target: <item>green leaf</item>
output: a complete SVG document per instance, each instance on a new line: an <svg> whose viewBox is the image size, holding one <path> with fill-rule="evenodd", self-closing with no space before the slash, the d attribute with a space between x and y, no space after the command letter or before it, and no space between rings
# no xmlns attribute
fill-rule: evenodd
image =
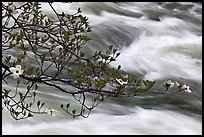
<svg viewBox="0 0 204 137"><path fill-rule="evenodd" d="M110 50L114 49L113 48L112 44L111 46L110 44L108 48L110 49L108 50Z"/></svg>
<svg viewBox="0 0 204 137"><path fill-rule="evenodd" d="M45 104L44 101L41 105L41 109Z"/></svg>
<svg viewBox="0 0 204 137"><path fill-rule="evenodd" d="M31 34L29 32L27 35L28 39L31 39Z"/></svg>
<svg viewBox="0 0 204 137"><path fill-rule="evenodd" d="M78 13L81 13L81 9L79 7L78 9Z"/></svg>
<svg viewBox="0 0 204 137"><path fill-rule="evenodd" d="M117 50L118 49L113 49L113 54L115 54Z"/></svg>
<svg viewBox="0 0 204 137"><path fill-rule="evenodd" d="M87 32L91 32L93 30L89 27L88 26Z"/></svg>
<svg viewBox="0 0 204 137"><path fill-rule="evenodd" d="M116 56L117 57L121 54L119 53L117 53Z"/></svg>
<svg viewBox="0 0 204 137"><path fill-rule="evenodd" d="M64 105L62 104L59 106L62 108L64 108Z"/></svg>
<svg viewBox="0 0 204 137"><path fill-rule="evenodd" d="M145 80L143 80L144 85L147 86L148 84L149 83Z"/></svg>
<svg viewBox="0 0 204 137"><path fill-rule="evenodd" d="M7 97L8 95L11 90L9 89L10 90L4 89L4 92Z"/></svg>
<svg viewBox="0 0 204 137"><path fill-rule="evenodd" d="M37 103L38 108L41 102L39 100Z"/></svg>
<svg viewBox="0 0 204 137"><path fill-rule="evenodd" d="M119 65L117 69L119 69L117 70L121 69L121 65Z"/></svg>
<svg viewBox="0 0 204 137"><path fill-rule="evenodd" d="M111 57L110 61L116 61L116 59L112 57Z"/></svg>
<svg viewBox="0 0 204 137"><path fill-rule="evenodd" d="M83 57L85 56L85 53L81 51L80 52L80 56Z"/></svg>
<svg viewBox="0 0 204 137"><path fill-rule="evenodd" d="M36 96L36 92L34 92L33 94L34 98Z"/></svg>
<svg viewBox="0 0 204 137"><path fill-rule="evenodd" d="M29 105L30 108L33 104L32 101Z"/></svg>
<svg viewBox="0 0 204 137"><path fill-rule="evenodd" d="M19 92L20 100L23 99L23 93Z"/></svg>
<svg viewBox="0 0 204 137"><path fill-rule="evenodd" d="M117 88L117 93L120 93L121 94L126 91L127 90L125 90L120 87Z"/></svg>
<svg viewBox="0 0 204 137"><path fill-rule="evenodd" d="M152 88L156 82L157 81L149 81L149 88Z"/></svg>
<svg viewBox="0 0 204 137"><path fill-rule="evenodd" d="M14 113L16 116L17 118L20 113L16 111Z"/></svg>
<svg viewBox="0 0 204 137"><path fill-rule="evenodd" d="M11 57L12 56L7 56L9 57L5 57L5 61L8 62L10 61Z"/></svg>
<svg viewBox="0 0 204 137"><path fill-rule="evenodd" d="M140 79L136 81L136 86L141 86L141 80Z"/></svg>
<svg viewBox="0 0 204 137"><path fill-rule="evenodd" d="M90 88L92 85L92 81L91 80L87 80L86 82Z"/></svg>
<svg viewBox="0 0 204 137"><path fill-rule="evenodd" d="M66 106L67 110L70 106L70 103L69 102Z"/></svg>
<svg viewBox="0 0 204 137"><path fill-rule="evenodd" d="M48 19L49 24L53 23L53 20L49 18Z"/></svg>
<svg viewBox="0 0 204 137"><path fill-rule="evenodd" d="M22 59L26 57L26 55L24 55L23 53L18 55L19 59Z"/></svg>
<svg viewBox="0 0 204 137"><path fill-rule="evenodd" d="M13 48L14 46L14 45L11 41L9 44L9 48Z"/></svg>
<svg viewBox="0 0 204 137"><path fill-rule="evenodd" d="M28 117L32 117L34 116L30 113L29 112Z"/></svg>
<svg viewBox="0 0 204 137"><path fill-rule="evenodd" d="M128 91L127 94L127 96L131 96L133 93L133 92Z"/></svg>
<svg viewBox="0 0 204 137"><path fill-rule="evenodd" d="M137 87L139 88L136 88L136 92L139 93L140 93L145 90L141 87Z"/></svg>
<svg viewBox="0 0 204 137"><path fill-rule="evenodd" d="M77 79L77 83L80 84L84 81L84 78L80 77L78 78Z"/></svg>
<svg viewBox="0 0 204 137"><path fill-rule="evenodd" d="M76 109L74 109L73 111L72 109L72 114L75 115L76 111Z"/></svg>
<svg viewBox="0 0 204 137"><path fill-rule="evenodd" d="M155 81L145 80L143 80L144 85L149 89L152 87L153 87L153 86L155 83Z"/></svg>
<svg viewBox="0 0 204 137"><path fill-rule="evenodd" d="M106 85L106 81L102 80L100 80L96 82L96 86L100 89L104 88Z"/></svg>
<svg viewBox="0 0 204 137"><path fill-rule="evenodd" d="M20 39L22 39L24 37L24 33L21 29L20 35Z"/></svg>

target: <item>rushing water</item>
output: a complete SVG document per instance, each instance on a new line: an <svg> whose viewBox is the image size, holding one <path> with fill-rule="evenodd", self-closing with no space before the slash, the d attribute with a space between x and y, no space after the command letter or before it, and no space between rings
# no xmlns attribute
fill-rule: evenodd
<svg viewBox="0 0 204 137"><path fill-rule="evenodd" d="M47 106L51 106L57 110L56 117L48 115L36 116L27 120L17 121L13 120L6 111L3 111L2 124L3 134L96 134L140 134L144 135L153 134L187 134L202 135L202 6L200 3L182 2L164 3L122 2L116 3L108 2L102 3L98 2L86 3L53 3L54 7L59 11L63 11L69 13L74 13L80 6L83 14L88 17L93 31L89 36L93 39L86 46L84 50L91 54L94 50L104 50L110 44L119 49L121 53L116 62L112 63L111 66L116 66L121 64L123 70L131 74L140 74L144 79L159 80L172 79L181 80L191 86L192 93L185 92L176 94L138 97L130 98L112 98L100 104L91 114L87 119L81 118L73 119L68 115L60 111L59 104L68 100L63 93L58 94L44 86L38 90L38 94L41 99L47 101ZM52 16L51 10L46 3L42 3L43 12ZM165 89L157 89L162 91Z"/></svg>

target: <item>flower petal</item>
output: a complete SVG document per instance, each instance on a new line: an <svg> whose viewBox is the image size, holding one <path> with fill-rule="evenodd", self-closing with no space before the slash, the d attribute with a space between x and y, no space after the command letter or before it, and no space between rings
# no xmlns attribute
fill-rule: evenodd
<svg viewBox="0 0 204 137"><path fill-rule="evenodd" d="M121 85L123 85L122 80L121 79L117 79L116 77L116 81Z"/></svg>
<svg viewBox="0 0 204 137"><path fill-rule="evenodd" d="M183 89L187 88L187 86L185 85L183 85L182 88Z"/></svg>
<svg viewBox="0 0 204 137"><path fill-rule="evenodd" d="M16 69L21 70L21 65L17 65L16 68Z"/></svg>
<svg viewBox="0 0 204 137"><path fill-rule="evenodd" d="M174 87L174 83L172 82L170 85L170 87Z"/></svg>
<svg viewBox="0 0 204 137"><path fill-rule="evenodd" d="M124 84L128 84L128 82L126 81L122 81L122 86Z"/></svg>
<svg viewBox="0 0 204 137"><path fill-rule="evenodd" d="M189 88L187 92L191 93L192 92Z"/></svg>
<svg viewBox="0 0 204 137"><path fill-rule="evenodd" d="M19 69L19 75L22 75L24 71L22 68L20 71Z"/></svg>
<svg viewBox="0 0 204 137"><path fill-rule="evenodd" d="M187 92L191 93L190 86L187 86Z"/></svg>
<svg viewBox="0 0 204 137"><path fill-rule="evenodd" d="M13 75L12 73L13 78L15 79L19 78L19 75L18 75L14 73Z"/></svg>
<svg viewBox="0 0 204 137"><path fill-rule="evenodd" d="M13 74L16 70L16 68L12 67L10 67L9 69Z"/></svg>
<svg viewBox="0 0 204 137"><path fill-rule="evenodd" d="M178 88L180 85L177 81L176 81L175 83Z"/></svg>

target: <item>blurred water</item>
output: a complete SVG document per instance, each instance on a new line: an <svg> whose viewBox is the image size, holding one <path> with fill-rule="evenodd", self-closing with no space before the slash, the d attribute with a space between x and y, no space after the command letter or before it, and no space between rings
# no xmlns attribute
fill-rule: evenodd
<svg viewBox="0 0 204 137"><path fill-rule="evenodd" d="M47 107L55 108L57 112L55 117L49 116L39 116L21 121L14 121L5 110L3 113L2 120L3 134L97 134L143 134L141 135L155 134L159 135L164 134L191 134L198 135L202 134L202 5L198 3L185 2L168 2L164 3L138 2L83 2L75 2L71 4L54 2L53 5L58 11L63 11L69 13L74 13L78 7L81 7L83 14L89 17L90 24L93 30L90 35L92 39L84 49L90 54L97 50L103 51L110 44L119 49L121 53L116 62L111 63L113 67L121 64L123 70L133 75L138 73L145 79L150 79L159 81L170 78L177 80L181 80L191 86L192 93L183 93L168 95L153 95L131 98L112 98L100 104L87 119L81 118L73 119L61 111L59 107L60 103L71 99L62 93L56 93L48 87L41 87L38 91L38 96L43 100L47 102ZM48 5L42 2L43 12L53 16ZM159 87L154 90L165 90ZM10 84L11 88L15 85ZM2 86L6 86L4 83Z"/></svg>
<svg viewBox="0 0 204 137"><path fill-rule="evenodd" d="M50 121L42 122L38 121L38 123L32 124L25 124L13 125L6 123L3 128L3 132L11 134L19 134L24 135L31 134L35 135L50 134L55 134L64 135L68 134L73 135L112 135L116 134L127 135L131 135L135 134L142 135L152 134L161 135L173 135L171 134L180 135L190 135L201 134L201 127L202 125L198 119L195 119L189 116L174 112L170 111L145 109L141 108L135 108L131 109L132 113L124 115L116 115L100 114L96 114L90 115L89 119L80 119L72 120L62 119L58 120L50 119ZM12 133L10 130L8 129L12 129Z"/></svg>

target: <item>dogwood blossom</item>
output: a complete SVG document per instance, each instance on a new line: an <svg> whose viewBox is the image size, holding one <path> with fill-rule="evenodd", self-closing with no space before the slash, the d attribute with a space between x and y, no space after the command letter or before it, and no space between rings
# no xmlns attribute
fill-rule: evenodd
<svg viewBox="0 0 204 137"><path fill-rule="evenodd" d="M164 82L164 86L169 87L173 87L174 86L174 82L170 81L172 80L166 80L168 81Z"/></svg>
<svg viewBox="0 0 204 137"><path fill-rule="evenodd" d="M16 14L17 13L16 8L14 5L10 4L9 4L7 8L10 14Z"/></svg>
<svg viewBox="0 0 204 137"><path fill-rule="evenodd" d="M13 74L12 75L14 79L20 78L19 77L19 75L22 75L24 71L21 66L22 65L18 65L15 67L10 67L9 69Z"/></svg>
<svg viewBox="0 0 204 137"><path fill-rule="evenodd" d="M184 84L182 87L182 90L183 88L185 92L187 92L191 93L193 91L190 90L190 86Z"/></svg>
<svg viewBox="0 0 204 137"><path fill-rule="evenodd" d="M128 84L128 81L124 81L121 79L116 78L116 81L121 85Z"/></svg>
<svg viewBox="0 0 204 137"><path fill-rule="evenodd" d="M175 83L177 87L180 87L182 85L176 81Z"/></svg>
<svg viewBox="0 0 204 137"><path fill-rule="evenodd" d="M56 112L56 110L49 108L48 107L47 113L51 115L55 116L54 112Z"/></svg>

